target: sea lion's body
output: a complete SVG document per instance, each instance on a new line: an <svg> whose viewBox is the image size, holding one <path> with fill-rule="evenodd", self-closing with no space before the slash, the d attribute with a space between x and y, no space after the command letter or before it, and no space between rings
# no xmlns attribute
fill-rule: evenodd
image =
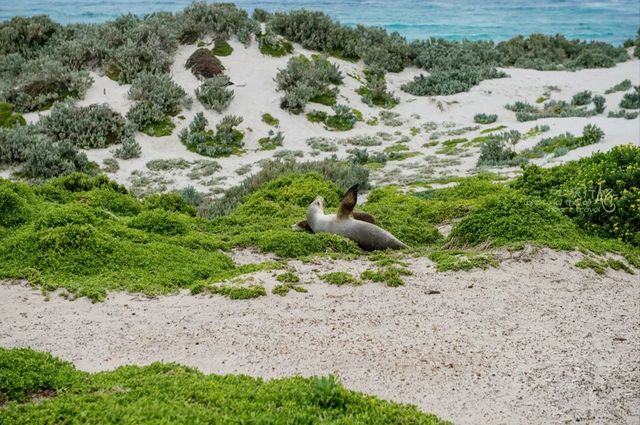
<svg viewBox="0 0 640 425"><path fill-rule="evenodd" d="M306 223L314 233L330 233L344 236L354 241L364 250L368 251L390 249L400 249L408 247L390 233L372 223L373 217L369 220L355 219L353 215L353 209L356 203L357 197L357 185L349 189L349 190L342 201L337 214L324 214L324 199L321 197L316 198L308 207Z"/></svg>

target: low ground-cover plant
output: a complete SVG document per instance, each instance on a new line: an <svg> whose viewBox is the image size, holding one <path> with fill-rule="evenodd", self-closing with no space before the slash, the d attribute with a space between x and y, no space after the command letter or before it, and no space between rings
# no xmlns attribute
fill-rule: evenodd
<svg viewBox="0 0 640 425"><path fill-rule="evenodd" d="M264 113L261 117L263 122L269 125L274 127L278 127L280 122L279 120L268 113Z"/></svg>
<svg viewBox="0 0 640 425"><path fill-rule="evenodd" d="M637 118L640 114L640 112L634 112L623 110L619 110L617 111L609 111L608 116L610 118L623 118L631 120Z"/></svg>
<svg viewBox="0 0 640 425"><path fill-rule="evenodd" d="M626 79L613 86L605 91L605 94L610 94L616 92L622 91L626 91L632 88L632 84L631 80L627 79Z"/></svg>
<svg viewBox="0 0 640 425"><path fill-rule="evenodd" d="M273 130L269 130L268 136L259 139L258 142L262 150L273 150L283 145L284 137L283 133L280 131L274 132Z"/></svg>
<svg viewBox="0 0 640 425"><path fill-rule="evenodd" d="M175 364L154 363L147 366L123 366L113 371L91 374L77 370L71 363L62 361L46 353L35 352L29 349L0 349L0 401L10 401L0 412L0 422L18 424L40 424L56 422L62 414L67 417L83 417L85 421L109 424L128 422L140 422L161 417L173 423L215 423L240 424L254 421L258 423L312 423L319 422L381 425L402 422L425 425L450 425L431 414L423 413L413 406L384 401L372 396L347 390L333 376L304 378L298 377L266 381L242 375L206 375L194 369ZM38 395L43 395L47 400L36 400Z"/></svg>
<svg viewBox="0 0 640 425"><path fill-rule="evenodd" d="M474 122L480 124L490 124L495 123L498 117L496 114L489 114L479 113L474 116Z"/></svg>
<svg viewBox="0 0 640 425"><path fill-rule="evenodd" d="M241 117L230 115L223 117L221 121L216 125L216 131L207 129L208 121L202 113L197 113L191 124L180 133L180 140L190 150L206 156L216 157L227 156L241 152L243 145L243 133L236 128L242 121Z"/></svg>
<svg viewBox="0 0 640 425"><path fill-rule="evenodd" d="M307 119L311 122L320 122L325 124L325 129L339 131L347 131L353 129L358 119L359 121L357 111L345 105L334 105L332 108L334 112L333 116L321 111L313 111L307 114Z"/></svg>
<svg viewBox="0 0 640 425"><path fill-rule="evenodd" d="M232 54L233 50L233 48L229 45L227 41L221 38L217 38L214 42L214 46L212 50L212 53L217 56L228 56Z"/></svg>
<svg viewBox="0 0 640 425"><path fill-rule="evenodd" d="M0 128L10 128L18 126L22 126L26 125L26 121L22 114L15 112L15 108L12 104L0 102Z"/></svg>
<svg viewBox="0 0 640 425"><path fill-rule="evenodd" d="M545 118L568 117L590 117L604 112L605 106L605 98L602 96L591 96L591 92L583 92L576 95L571 103L553 100L548 101L541 107L532 105L526 102L517 101L513 104L505 105L505 108L516 113L517 120L521 122L530 121ZM595 104L593 109L587 109L587 105L591 103Z"/></svg>
<svg viewBox="0 0 640 425"><path fill-rule="evenodd" d="M565 154L569 151L578 148L600 142L604 136L604 132L597 126L590 124L583 128L583 132L581 136L575 136L569 132L555 137L545 138L540 141L531 149L521 152L520 155L529 158L542 157L547 154L552 154L557 157Z"/></svg>
<svg viewBox="0 0 640 425"><path fill-rule="evenodd" d="M292 53L294 49L293 45L289 41L269 32L257 36L257 40L259 45L259 49L262 54L275 57L280 57L285 56Z"/></svg>

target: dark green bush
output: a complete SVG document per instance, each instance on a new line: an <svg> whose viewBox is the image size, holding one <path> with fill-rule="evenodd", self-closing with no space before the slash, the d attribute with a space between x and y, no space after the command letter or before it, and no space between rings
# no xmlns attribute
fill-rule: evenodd
<svg viewBox="0 0 640 425"><path fill-rule="evenodd" d="M182 195L178 193L165 193L163 194L154 194L147 196L143 199L143 206L148 210L161 209L171 212L176 212L186 214L191 216L195 216L197 212L196 208L188 203Z"/></svg>
<svg viewBox="0 0 640 425"><path fill-rule="evenodd" d="M78 151L77 147L68 141L54 142L48 139L37 139L27 150L25 161L22 167L21 172L30 177L47 179L49 178L76 172L95 173L97 170L95 163L90 163L84 153Z"/></svg>
<svg viewBox="0 0 640 425"><path fill-rule="evenodd" d="M23 198L21 197L9 187L4 185L0 185L0 227L11 227L22 224L27 221L30 214L30 208Z"/></svg>

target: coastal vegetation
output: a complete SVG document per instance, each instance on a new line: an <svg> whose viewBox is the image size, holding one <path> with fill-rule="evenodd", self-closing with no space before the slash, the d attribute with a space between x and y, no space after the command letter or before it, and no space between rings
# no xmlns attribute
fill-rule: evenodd
<svg viewBox="0 0 640 425"><path fill-rule="evenodd" d="M329 98L334 100L330 103L335 103L336 86L342 84L343 77L337 65L331 63L324 57L314 54L310 59L303 55L290 58L286 68L279 71L275 78L277 89L285 93L280 102L280 107L292 113L297 114L302 112L308 102Z"/></svg>
<svg viewBox="0 0 640 425"><path fill-rule="evenodd" d="M189 126L180 133L180 141L190 150L206 156L215 157L220 157L240 153L243 146L243 142L244 134L235 127L242 123L243 119L237 116L231 115L224 116L216 126L216 131L207 128L208 121L201 112L196 114Z"/></svg>
<svg viewBox="0 0 640 425"><path fill-rule="evenodd" d="M297 377L269 380L239 375L206 375L194 369L173 363L154 363L147 366L123 366L113 371L92 374L78 370L71 364L46 353L24 348L6 349L0 347L0 403L4 404L0 412L0 422L19 424L42 424L54 422L62 415L69 417L83 417L86 421L113 424L122 422L141 423L152 422L159 418L173 418L174 423L192 423L197 422L239 424L254 421L261 423L310 423L317 422L383 425L390 422L426 425L449 425L434 415L420 412L416 407L381 400L375 397L345 389L334 376L305 378Z"/></svg>

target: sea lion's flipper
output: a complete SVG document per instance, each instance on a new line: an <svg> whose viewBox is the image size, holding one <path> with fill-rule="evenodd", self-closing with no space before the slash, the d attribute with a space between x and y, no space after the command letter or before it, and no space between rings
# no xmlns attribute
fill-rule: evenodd
<svg viewBox="0 0 640 425"><path fill-rule="evenodd" d="M376 224L376 221L374 217L370 214L363 212L357 211L353 211L353 218L356 220L367 222L372 224Z"/></svg>
<svg viewBox="0 0 640 425"><path fill-rule="evenodd" d="M292 226L294 230L310 232L308 233L314 233L312 229L308 223L307 220L304 220L299 222Z"/></svg>
<svg viewBox="0 0 640 425"><path fill-rule="evenodd" d="M346 218L350 216L357 202L358 183L349 188L342 200L338 209L337 216L339 219Z"/></svg>

